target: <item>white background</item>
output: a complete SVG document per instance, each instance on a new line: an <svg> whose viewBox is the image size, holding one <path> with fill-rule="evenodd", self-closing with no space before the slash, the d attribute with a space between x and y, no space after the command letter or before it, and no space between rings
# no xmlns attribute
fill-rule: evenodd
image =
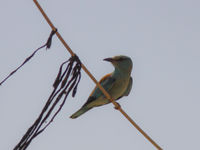
<svg viewBox="0 0 200 150"><path fill-rule="evenodd" d="M199 117L200 111L199 93L200 85L200 72L199 68L200 62L200 0L170 0L166 1L156 0L103 0L99 1L89 0L62 0L58 1L52 0L39 1L43 8L66 41L86 66L98 80L104 75L113 71L113 66L101 59L117 55L127 55L131 57L134 64L132 74L134 81L134 86L129 96L124 98L119 101L122 107L138 124L146 132L165 150L177 150L200 149L199 140L200 128L200 121ZM77 150L81 149L94 150L123 150L151 150L155 149L119 112L114 109L112 104L93 109L75 120L69 118L87 99L95 85L82 70L82 78L75 98L68 97L66 104L61 112L47 130L35 139L29 146L28 150L64 150L68 149ZM0 150L12 150L39 114L52 90L52 85L61 63L70 57L70 56L56 36L53 39L52 49L46 51L45 49L36 54L36 56L19 71L0 87ZM0 81L19 65L37 48L46 42L51 30L39 11L31 0L14 1L9 0L1 2L0 9L1 26L0 39Z"/></svg>

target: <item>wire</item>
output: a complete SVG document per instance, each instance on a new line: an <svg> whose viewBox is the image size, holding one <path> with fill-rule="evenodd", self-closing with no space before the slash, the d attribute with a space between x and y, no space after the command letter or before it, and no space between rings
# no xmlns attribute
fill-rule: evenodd
<svg viewBox="0 0 200 150"><path fill-rule="evenodd" d="M162 148L149 136L136 124L137 123L133 121L128 115L121 107L118 103L113 100L109 94L100 84L95 78L89 71L82 62L81 64L82 68L95 83L107 98L112 102L116 109L120 111L123 115L123 116L127 118L127 119L141 134L150 142L159 150L162 150ZM52 29L52 30L56 30L56 29L44 11L40 5L37 0L33 0L35 4L38 8L49 25ZM65 41L59 33L57 30L56 34L59 39L63 44L68 51L73 57L75 54Z"/></svg>

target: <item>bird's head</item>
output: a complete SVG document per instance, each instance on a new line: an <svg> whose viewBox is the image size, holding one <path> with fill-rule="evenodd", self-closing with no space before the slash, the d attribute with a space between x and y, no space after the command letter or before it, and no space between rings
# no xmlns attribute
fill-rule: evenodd
<svg viewBox="0 0 200 150"><path fill-rule="evenodd" d="M119 55L120 56L115 56L110 58L106 58L103 60L111 62L116 69L122 70L126 71L131 72L132 68L132 62L131 58L127 56Z"/></svg>

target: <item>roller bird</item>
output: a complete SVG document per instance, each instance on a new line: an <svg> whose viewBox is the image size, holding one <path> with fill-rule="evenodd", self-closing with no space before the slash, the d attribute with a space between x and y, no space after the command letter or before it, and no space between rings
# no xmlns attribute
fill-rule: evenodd
<svg viewBox="0 0 200 150"><path fill-rule="evenodd" d="M132 83L133 81L131 76L132 66L132 62L131 58L127 56L119 55L120 56L115 56L111 58L105 58L104 61L107 61L111 63L114 67L114 71L111 73L104 76L99 82L104 89L109 93L113 100L117 100L123 97L124 96L128 96L132 88ZM108 99L106 97L98 87L99 86L96 86L90 95L88 99L84 105L76 112L74 114L69 117L73 119L74 119L78 117L94 107L96 107L104 105L109 103L112 102Z"/></svg>

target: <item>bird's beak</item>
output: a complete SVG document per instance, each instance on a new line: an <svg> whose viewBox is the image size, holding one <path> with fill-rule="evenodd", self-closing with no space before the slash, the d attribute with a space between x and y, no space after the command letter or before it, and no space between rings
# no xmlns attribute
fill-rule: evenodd
<svg viewBox="0 0 200 150"><path fill-rule="evenodd" d="M105 61L113 62L113 58L104 58L106 59L102 59Z"/></svg>

